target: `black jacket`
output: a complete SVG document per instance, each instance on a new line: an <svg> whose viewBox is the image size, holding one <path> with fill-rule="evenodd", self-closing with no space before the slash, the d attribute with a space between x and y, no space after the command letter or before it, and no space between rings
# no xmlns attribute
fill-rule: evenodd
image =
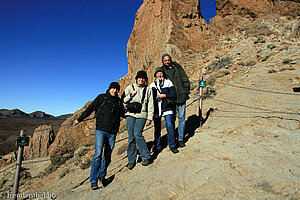
<svg viewBox="0 0 300 200"><path fill-rule="evenodd" d="M96 97L95 99L81 115L77 120L80 122L82 121L87 117L94 111L95 111L96 123L96 130L104 131L109 133L114 134L118 133L120 124L120 117L124 117L125 113L124 107L122 103L120 98L117 96L111 96L107 89L107 91L105 94L101 94Z"/></svg>

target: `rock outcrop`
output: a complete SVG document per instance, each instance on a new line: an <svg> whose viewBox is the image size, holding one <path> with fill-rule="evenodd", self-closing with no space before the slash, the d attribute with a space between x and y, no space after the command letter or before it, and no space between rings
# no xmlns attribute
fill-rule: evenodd
<svg viewBox="0 0 300 200"><path fill-rule="evenodd" d="M53 159L52 162L54 164L63 162L67 159L79 148L83 146L90 146L94 144L95 138L96 122L95 124L94 112L90 116L80 123L76 125L73 125L74 120L78 118L86 108L90 105L91 101L86 103L82 109L76 111L74 115L63 122L56 136L55 140L48 150L49 156L52 158L57 158L65 155L65 158L59 159ZM125 120L122 120L120 127L120 132L125 129Z"/></svg>
<svg viewBox="0 0 300 200"><path fill-rule="evenodd" d="M24 149L24 157L27 159L31 159L48 156L48 150L49 146L53 143L55 138L53 128L52 130L52 126L44 125L42 125L35 129L35 130L32 137L30 139L29 146L26 146Z"/></svg>
<svg viewBox="0 0 300 200"><path fill-rule="evenodd" d="M235 38L242 37L256 37L262 35L266 35L299 37L299 23L289 23L290 20L299 19L300 11L299 1L295 0L276 1L270 0L216 0L217 16L210 21L210 25L207 25L201 13L199 0L180 1L152 0L145 0L143 4L136 14L134 27L127 45L128 69L128 74L119 80L123 89L129 84L133 83L136 72L142 69L148 72L151 82L153 79L153 73L156 67L161 66L161 54L168 53L184 67L190 79L197 79L205 66L207 53L208 49L213 49L214 54L218 54L219 48L220 37L233 35ZM286 23L285 26L276 26L277 23Z"/></svg>
<svg viewBox="0 0 300 200"><path fill-rule="evenodd" d="M48 151L50 157L55 158L63 155L67 153L72 153L81 146L84 145L89 145L94 143L95 133L95 119L93 114L88 118L82 122L75 126L73 126L73 124L74 120L78 118L82 112L86 109L91 102L89 102L80 110L76 111L74 115L63 122L57 134L56 138L54 142L50 147ZM53 159L53 163L57 162L61 162L61 160L57 159Z"/></svg>
<svg viewBox="0 0 300 200"><path fill-rule="evenodd" d="M134 78L137 71L142 69L148 72L150 80L148 81L153 81L153 73L156 67L161 66L161 55L167 52L171 54L175 60L179 60L182 65L187 71L188 75L192 75L195 71L198 72L200 66L198 62L199 53L208 49L215 43L215 38L202 16L200 9L200 4L199 0L182 1L146 0L135 15L135 24L127 45L128 69L128 74L119 81L123 87L123 88L134 81Z"/></svg>

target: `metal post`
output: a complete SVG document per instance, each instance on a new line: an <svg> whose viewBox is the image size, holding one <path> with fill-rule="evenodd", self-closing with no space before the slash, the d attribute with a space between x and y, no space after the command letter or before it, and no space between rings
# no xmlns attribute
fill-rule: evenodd
<svg viewBox="0 0 300 200"><path fill-rule="evenodd" d="M18 153L16 170L14 183L13 194L13 199L16 200L17 198L18 191L19 185L20 174L21 166L23 158L23 154L24 146L19 146L18 149ZM25 135L26 134L24 130L21 130L20 133L20 137L24 137Z"/></svg>
<svg viewBox="0 0 300 200"><path fill-rule="evenodd" d="M203 87L200 87L200 82L203 81L203 77L200 77L199 84L199 111L200 125L201 128L202 124L202 105L203 91Z"/></svg>

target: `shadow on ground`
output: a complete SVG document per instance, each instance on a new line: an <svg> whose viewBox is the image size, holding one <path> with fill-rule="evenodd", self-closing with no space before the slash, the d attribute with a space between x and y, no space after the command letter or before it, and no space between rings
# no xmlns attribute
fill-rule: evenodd
<svg viewBox="0 0 300 200"><path fill-rule="evenodd" d="M184 131L185 138L185 142L189 140L190 138L194 136L196 130L201 126L203 126L208 119L212 111L215 109L211 108L206 112L206 114L205 118L203 118L201 113L200 116L196 115L196 114L189 116L185 123L185 133ZM152 148L153 156L152 154L152 159L155 160L160 152L155 152L154 149L154 141L147 142L147 144L150 151ZM161 137L161 147L162 147L161 151L167 147L168 147L167 134L166 134ZM175 131L175 137L177 141L178 135L178 128L176 128ZM165 126L164 122L163 124L162 122L162 128L166 127Z"/></svg>

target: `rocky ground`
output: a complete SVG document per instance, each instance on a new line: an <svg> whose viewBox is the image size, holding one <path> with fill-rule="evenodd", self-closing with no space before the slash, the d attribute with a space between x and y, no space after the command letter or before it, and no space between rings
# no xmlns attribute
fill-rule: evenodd
<svg viewBox="0 0 300 200"><path fill-rule="evenodd" d="M277 38L248 38L237 40L224 38L224 45L218 50L219 58L208 51L205 63L206 71L205 77L209 83L211 95L215 89L216 93L211 99L203 100L203 116L206 120L202 127L199 127L198 108L197 102L192 103L187 109L187 137L186 147L180 149L179 153L174 155L166 146L150 166L145 167L138 163L135 168L131 171L126 168L127 161L126 152L126 132L119 134L113 154L112 162L108 171L109 184L105 187L95 191L90 191L89 174L91 161L93 153L93 146L83 146L75 152L75 156L56 169L49 160L38 162L24 165L20 189L20 194L49 193L57 199L300 199L300 147L300 95L293 95L292 87L300 87L300 48L298 42ZM12 191L13 175L13 168L1 173L0 187L3 197ZM147 127L145 131L145 137L150 146L153 139L153 128ZM196 98L196 88L193 92L192 99ZM214 71L209 68L220 67ZM250 90L245 88L252 88L258 90ZM231 61L226 60L227 56ZM239 86L244 88L232 87Z"/></svg>

